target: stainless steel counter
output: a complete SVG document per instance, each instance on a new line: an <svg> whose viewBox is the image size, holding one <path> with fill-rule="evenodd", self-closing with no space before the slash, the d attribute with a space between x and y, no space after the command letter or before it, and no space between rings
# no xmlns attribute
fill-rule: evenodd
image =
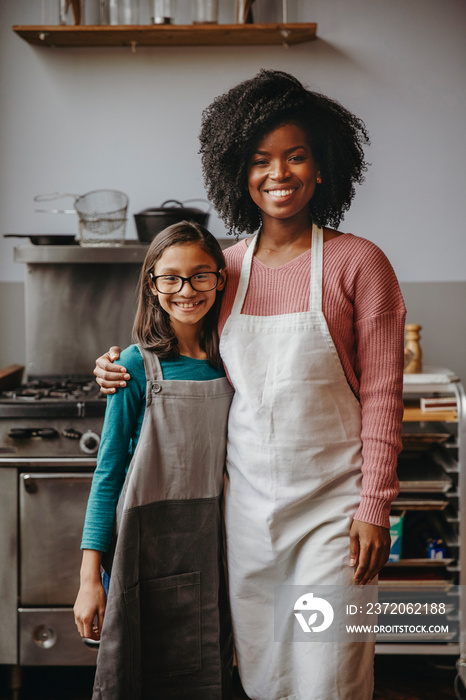
<svg viewBox="0 0 466 700"><path fill-rule="evenodd" d="M27 244L16 246L14 250L14 258L16 262L35 264L45 263L50 264L82 264L101 263L105 264L120 263L142 263L146 254L148 246L136 243L122 246L88 247L77 245L70 245L60 246L56 245L46 246Z"/></svg>
<svg viewBox="0 0 466 700"><path fill-rule="evenodd" d="M27 244L16 246L14 250L14 261L31 264L109 264L142 263L149 245L133 241L128 241L122 246L90 246L70 245L60 246L56 245L46 246ZM235 243L235 238L232 236L218 241L223 250Z"/></svg>

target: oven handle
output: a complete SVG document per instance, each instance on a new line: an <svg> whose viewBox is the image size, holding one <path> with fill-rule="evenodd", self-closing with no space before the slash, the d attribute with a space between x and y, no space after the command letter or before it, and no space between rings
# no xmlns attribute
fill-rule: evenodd
<svg viewBox="0 0 466 700"><path fill-rule="evenodd" d="M26 473L21 475L26 493L33 494L37 492L37 486L36 481L40 480L63 479L88 480L88 481L92 479L92 473L76 473L44 474L34 474L34 475Z"/></svg>
<svg viewBox="0 0 466 700"><path fill-rule="evenodd" d="M37 490L37 486L34 480L31 475L27 474L23 476L24 487L27 493L32 494L36 492Z"/></svg>
<svg viewBox="0 0 466 700"><path fill-rule="evenodd" d="M96 466L96 457L78 457L39 458L0 457L0 467L31 468L63 468L72 467L76 468L85 467L90 467L92 468Z"/></svg>

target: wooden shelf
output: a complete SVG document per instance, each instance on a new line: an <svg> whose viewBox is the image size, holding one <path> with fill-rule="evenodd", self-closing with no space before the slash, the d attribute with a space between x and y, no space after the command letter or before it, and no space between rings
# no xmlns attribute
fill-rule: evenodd
<svg viewBox="0 0 466 700"><path fill-rule="evenodd" d="M121 47L128 46L133 48L139 46L207 46L288 45L308 42L316 38L317 23L289 23L287 24L247 24L243 25L211 24L181 25L83 26L58 26L54 25L24 26L16 25L12 27L13 31L30 44L51 47Z"/></svg>
<svg viewBox="0 0 466 700"><path fill-rule="evenodd" d="M458 415L456 411L450 411L426 412L421 410L420 407L410 406L405 406L404 410L403 421L406 422L457 422L458 418Z"/></svg>

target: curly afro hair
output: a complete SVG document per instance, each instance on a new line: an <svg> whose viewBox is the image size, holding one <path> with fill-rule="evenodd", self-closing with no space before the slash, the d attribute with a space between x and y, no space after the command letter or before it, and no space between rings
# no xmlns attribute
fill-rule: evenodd
<svg viewBox="0 0 466 700"><path fill-rule="evenodd" d="M259 141L274 128L287 123L295 123L303 129L323 179L309 204L311 219L319 226L331 225L337 228L344 214L349 208L355 193L355 183L362 184L367 166L362 148L370 142L364 123L338 103L321 94L308 90L292 75L279 71L262 69L256 76L237 85L216 99L203 111L200 137L202 168L208 196L231 233L254 233L261 225L260 212L250 197L247 182L249 161Z"/></svg>

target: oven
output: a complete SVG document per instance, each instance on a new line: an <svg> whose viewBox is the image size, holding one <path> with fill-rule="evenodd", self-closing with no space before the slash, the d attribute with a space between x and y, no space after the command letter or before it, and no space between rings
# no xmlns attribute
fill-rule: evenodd
<svg viewBox="0 0 466 700"><path fill-rule="evenodd" d="M99 445L106 401L92 378L69 379L61 378L33 380L11 391L0 394L0 553L0 663L16 666L47 665L94 665L96 658L96 649L83 643L76 629L72 608L78 591L81 555L80 546L84 516Z"/></svg>

